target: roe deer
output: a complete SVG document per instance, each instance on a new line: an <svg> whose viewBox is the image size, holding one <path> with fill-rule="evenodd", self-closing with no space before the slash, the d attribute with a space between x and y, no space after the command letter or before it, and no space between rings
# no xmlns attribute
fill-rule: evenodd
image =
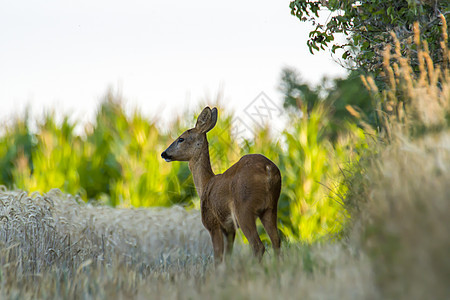
<svg viewBox="0 0 450 300"><path fill-rule="evenodd" d="M256 220L258 216L271 240L273 248L278 256L280 247L280 239L277 229L277 206L281 188L281 175L277 166L265 156L258 154L245 155L241 159L222 174L214 174L211 167L208 143L206 133L214 127L217 121L217 109L205 107L198 118L195 127L186 131L173 142L160 156L168 162L173 161L188 161L190 171L192 172L195 186L201 201L201 209L202 223L211 235L216 265L223 260L224 246L224 235L226 239L226 254L231 254L235 237L236 229L240 227L249 241L255 256L260 259L265 251L265 248L259 237L256 226Z"/></svg>

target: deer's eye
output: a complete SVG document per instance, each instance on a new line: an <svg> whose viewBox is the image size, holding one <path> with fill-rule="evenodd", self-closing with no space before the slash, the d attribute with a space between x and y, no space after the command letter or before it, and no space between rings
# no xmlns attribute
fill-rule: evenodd
<svg viewBox="0 0 450 300"><path fill-rule="evenodd" d="M179 138L178 141L178 143L180 143L184 141L184 138Z"/></svg>

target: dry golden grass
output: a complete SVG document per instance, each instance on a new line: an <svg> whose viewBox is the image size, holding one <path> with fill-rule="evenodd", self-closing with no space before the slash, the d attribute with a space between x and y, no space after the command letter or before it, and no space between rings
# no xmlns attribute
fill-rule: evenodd
<svg viewBox="0 0 450 300"><path fill-rule="evenodd" d="M181 248L183 254L205 256L210 255L211 249L209 242L209 236L201 223L198 211L186 211L183 207L176 206L169 208L137 209L116 209L106 206L93 206L69 195L65 195L57 190L53 190L46 194L42 195L36 193L28 197L25 192L18 191L14 192L4 191L0 193L0 216L2 227L0 227L0 242L5 243L4 247L10 247L15 244L30 255L35 251L39 257L33 257L32 261L36 262L36 269L40 270L40 263L53 261L67 250L71 251L70 256L72 260L80 262L90 258L107 260L116 254L129 254L130 259L138 258L133 254L140 255L145 254L142 260L149 263L163 259L174 259L178 257Z"/></svg>
<svg viewBox="0 0 450 300"><path fill-rule="evenodd" d="M108 207L94 207L54 190L44 195L35 194L28 197L25 192L13 192L3 190L0 194L0 298L41 299L89 299L93 298L108 299L203 299L236 297L246 299L264 299L301 297L325 299L336 298L358 299L374 294L369 263L363 254L356 255L340 244L310 246L288 245L283 248L284 256L278 262L270 251L261 264L254 261L248 248L237 245L235 253L227 265L214 269L209 236L201 224L198 211L187 211L180 207L164 209L115 209ZM352 282L351 288L345 283Z"/></svg>
<svg viewBox="0 0 450 300"><path fill-rule="evenodd" d="M362 189L353 196L353 201L359 201L359 210L353 212L353 219L357 221L353 234L353 245L359 245L370 259L375 277L377 290L384 297L399 299L446 299L450 294L448 282L450 271L450 260L448 254L450 247L450 224L447 219L450 211L450 130L435 134L429 134L415 140L399 135L373 159L364 170L364 179L361 183Z"/></svg>
<svg viewBox="0 0 450 300"><path fill-rule="evenodd" d="M380 113L379 117L383 124L380 139L372 148L376 154L366 157L361 170L350 187L350 195L347 199L354 223L353 244L361 246L371 262L374 273L377 291L383 298L402 299L448 299L450 295L450 259L448 255L450 248L450 224L446 218L450 213L450 62L447 45L448 39L445 18L442 17L443 41L442 45L443 63L435 66L431 60L426 42L419 39L418 26L415 26L415 41L419 63L419 72L415 75L409 64L410 56L402 56L399 46L394 35L395 46L392 54L389 46L385 52L385 70L387 81L387 88L379 92L373 80L366 78L366 84L380 101Z"/></svg>

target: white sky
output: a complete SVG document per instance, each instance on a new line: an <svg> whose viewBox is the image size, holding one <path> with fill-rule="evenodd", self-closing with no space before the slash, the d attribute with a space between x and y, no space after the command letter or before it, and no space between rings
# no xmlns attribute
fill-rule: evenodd
<svg viewBox="0 0 450 300"><path fill-rule="evenodd" d="M328 52L311 55L306 46L310 26L290 15L289 0L233 0L223 1L207 0L173 1L161 0L143 1L79 0L75 1L57 0L26 1L16 0L0 0L0 120L8 119L11 115L22 112L26 105L31 104L33 114L40 114L44 109L55 108L57 112L69 113L76 120L89 120L94 115L99 102L108 87L119 88L130 105L140 107L145 116L159 116L165 119L214 96L220 88L224 93L226 104L235 109L244 109L262 90L277 103L281 103L281 95L277 90L281 69L285 66L295 66L307 81L317 83L323 75L332 76L342 75L346 72L332 61Z"/></svg>

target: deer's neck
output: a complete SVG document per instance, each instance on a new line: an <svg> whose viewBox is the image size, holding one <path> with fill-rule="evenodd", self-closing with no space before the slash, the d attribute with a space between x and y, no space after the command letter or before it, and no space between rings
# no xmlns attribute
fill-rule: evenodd
<svg viewBox="0 0 450 300"><path fill-rule="evenodd" d="M205 135L205 142L201 151L200 154L189 161L189 168L193 176L195 186L198 194L201 199L202 193L203 192L209 180L215 175L212 170L210 160L208 143Z"/></svg>

